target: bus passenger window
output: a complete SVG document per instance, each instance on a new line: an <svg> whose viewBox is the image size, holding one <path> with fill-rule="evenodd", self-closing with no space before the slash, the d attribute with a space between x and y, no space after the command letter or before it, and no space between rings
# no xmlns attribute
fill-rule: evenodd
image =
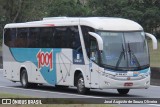
<svg viewBox="0 0 160 107"><path fill-rule="evenodd" d="M71 28L72 32L72 39L73 37L72 41L72 45L73 49L80 53L82 53L81 41L80 40L78 29L78 27L73 27Z"/></svg>
<svg viewBox="0 0 160 107"><path fill-rule="evenodd" d="M39 36L40 28L30 28L30 33L28 39L28 47L31 48L38 48L39 46L38 47L39 43Z"/></svg>
<svg viewBox="0 0 160 107"><path fill-rule="evenodd" d="M27 47L27 43L28 33L28 28L18 28L17 31L17 36L16 40L15 44L16 42L16 47L25 48Z"/></svg>

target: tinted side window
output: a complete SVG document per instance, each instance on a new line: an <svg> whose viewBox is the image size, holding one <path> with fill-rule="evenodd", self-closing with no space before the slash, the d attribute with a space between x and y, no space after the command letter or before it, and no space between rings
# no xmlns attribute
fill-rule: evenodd
<svg viewBox="0 0 160 107"><path fill-rule="evenodd" d="M82 50L80 38L79 34L78 27L73 27L71 28L72 34L72 48L77 51L81 53L82 53Z"/></svg>
<svg viewBox="0 0 160 107"><path fill-rule="evenodd" d="M45 27L47 28L40 28L40 39L39 43L40 41L39 47L44 48L53 48L54 47L53 38L53 28L49 27Z"/></svg>
<svg viewBox="0 0 160 107"><path fill-rule="evenodd" d="M10 46L11 47L28 48L69 48L77 50L78 52L82 52L81 45L78 28L77 26L67 26L65 27L51 27L33 28L23 28L5 29L4 40L6 45Z"/></svg>
<svg viewBox="0 0 160 107"><path fill-rule="evenodd" d="M28 38L29 30L28 28L18 28L17 31L17 37L15 42L16 46L16 47L20 47L23 48L28 47L27 38Z"/></svg>
<svg viewBox="0 0 160 107"><path fill-rule="evenodd" d="M66 38L67 40L66 36L67 38L67 28L65 27L56 27L55 30L53 37L54 35L54 42L55 46L53 47L58 48L69 48L67 45L66 41L67 42Z"/></svg>
<svg viewBox="0 0 160 107"><path fill-rule="evenodd" d="M66 27L51 27L35 28L30 28L30 33L28 43L29 41L29 47L32 48L72 48L76 49L81 46L80 41L78 29L79 28L74 26L70 27L68 26Z"/></svg>
<svg viewBox="0 0 160 107"><path fill-rule="evenodd" d="M40 28L29 28L29 32L28 41L28 47L31 48L38 48L40 43L40 35L39 37L40 33Z"/></svg>
<svg viewBox="0 0 160 107"><path fill-rule="evenodd" d="M55 28L54 35L54 37L55 47L60 48L71 48L77 50L77 51L81 50L77 48L81 48L81 46L79 34L78 27L73 26L71 27L59 27Z"/></svg>

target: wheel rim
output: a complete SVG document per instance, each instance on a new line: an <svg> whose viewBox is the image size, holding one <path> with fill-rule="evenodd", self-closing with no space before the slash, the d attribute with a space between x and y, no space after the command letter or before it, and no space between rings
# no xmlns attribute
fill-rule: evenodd
<svg viewBox="0 0 160 107"><path fill-rule="evenodd" d="M24 87L26 84L26 75L24 73L22 76L22 83Z"/></svg>
<svg viewBox="0 0 160 107"><path fill-rule="evenodd" d="M78 88L80 92L83 91L84 86L84 82L83 78L80 78L78 81Z"/></svg>

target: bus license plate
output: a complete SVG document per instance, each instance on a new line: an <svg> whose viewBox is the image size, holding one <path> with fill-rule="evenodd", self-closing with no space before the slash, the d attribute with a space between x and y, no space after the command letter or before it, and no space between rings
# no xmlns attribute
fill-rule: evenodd
<svg viewBox="0 0 160 107"><path fill-rule="evenodd" d="M133 86L133 83L129 82L130 83L124 83L124 86Z"/></svg>
<svg viewBox="0 0 160 107"><path fill-rule="evenodd" d="M132 77L133 76L133 72L128 72L126 73L117 73L115 74L119 77L127 77L125 76L129 77L128 76Z"/></svg>

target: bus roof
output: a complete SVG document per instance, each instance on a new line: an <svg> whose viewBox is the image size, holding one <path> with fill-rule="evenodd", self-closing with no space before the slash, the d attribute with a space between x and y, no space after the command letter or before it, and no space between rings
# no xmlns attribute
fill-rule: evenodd
<svg viewBox="0 0 160 107"><path fill-rule="evenodd" d="M28 22L22 23L14 23L8 24L4 27L7 28L16 28L33 27L44 27L51 26L49 27L58 26L65 26L80 25L89 26L94 28L95 29L101 30L116 31L136 31L143 30L143 28L137 23L131 20L121 18L105 17L51 17L47 18L43 18L43 20L39 21Z"/></svg>

